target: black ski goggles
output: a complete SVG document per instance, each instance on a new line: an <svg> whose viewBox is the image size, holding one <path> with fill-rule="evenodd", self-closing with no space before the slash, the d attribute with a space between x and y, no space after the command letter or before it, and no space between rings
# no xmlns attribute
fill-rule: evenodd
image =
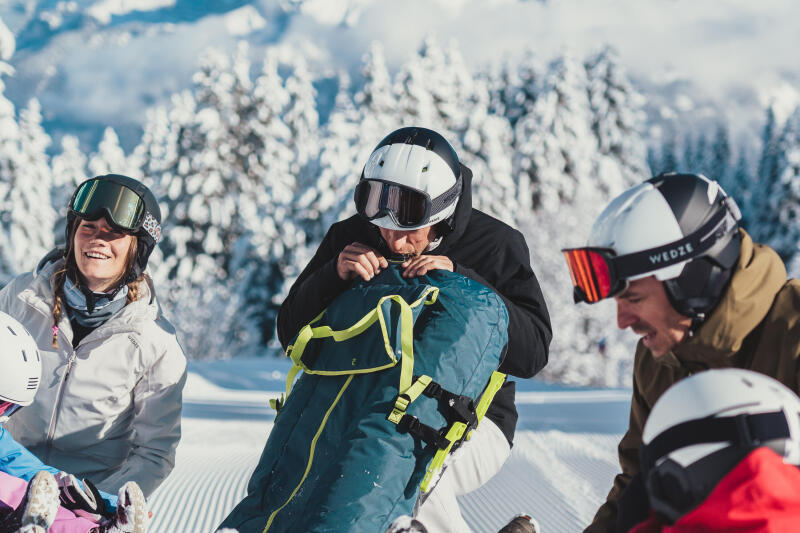
<svg viewBox="0 0 800 533"><path fill-rule="evenodd" d="M115 229L127 233L135 233L140 229L144 228L157 243L161 239L161 225L151 214L146 211L144 200L136 191L120 183L101 179L92 179L83 183L76 192L70 208L77 216L87 220L96 220L105 215Z"/></svg>
<svg viewBox="0 0 800 533"><path fill-rule="evenodd" d="M416 227L427 223L431 217L453 203L461 192L461 177L459 176L454 185L442 194L433 199L425 192L386 181L369 179L362 179L355 188L354 197L357 212L367 220L372 220L389 215L398 226L408 228Z"/></svg>
<svg viewBox="0 0 800 533"><path fill-rule="evenodd" d="M630 254L618 255L612 248L590 247L563 249L574 288L574 302L595 303L603 299L615 296L627 288L627 280L635 276L662 269L697 257L705 253L735 229L740 216L730 197L726 197L721 208L704 224L698 230L684 238L670 243Z"/></svg>

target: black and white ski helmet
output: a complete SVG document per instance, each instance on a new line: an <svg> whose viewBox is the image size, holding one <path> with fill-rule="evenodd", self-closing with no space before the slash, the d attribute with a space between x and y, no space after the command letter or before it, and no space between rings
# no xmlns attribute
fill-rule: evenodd
<svg viewBox="0 0 800 533"><path fill-rule="evenodd" d="M127 176L116 174L108 174L91 178L78 186L73 194L68 207L67 222L65 230L67 244L70 239L70 233L77 218L87 218L75 211L76 199L84 186L90 182L106 182L118 185L131 191L142 201L143 209L135 228L129 232L137 238L137 248L136 257L131 270L123 280L123 284L131 283L139 277L145 270L150 256L161 238L161 211L156 198L149 188L139 181ZM111 218L112 206L108 205L102 210L107 218Z"/></svg>
<svg viewBox="0 0 800 533"><path fill-rule="evenodd" d="M649 258L648 266L635 275L626 278L631 281L653 275L663 282L670 301L676 310L686 316L701 320L715 307L727 286L739 257L741 242L738 226L741 215L735 201L724 192L717 182L697 174L666 173L655 177L629 189L614 199L595 221L587 246L613 249L617 256L652 250L663 250ZM704 250L679 244L702 239L712 245ZM663 247L674 243L679 243L668 250L669 256L664 255ZM710 228L713 233L706 235Z"/></svg>
<svg viewBox="0 0 800 533"><path fill-rule="evenodd" d="M769 447L789 465L800 465L800 398L784 384L764 374L744 369L729 368L702 371L675 383L658 399L648 417L642 432L641 464L651 508L673 521L704 500L722 478L745 456L758 447Z"/></svg>
<svg viewBox="0 0 800 533"><path fill-rule="evenodd" d="M401 190L418 192L426 197L425 216L408 224L400 223L391 208L387 208L387 190L383 191L383 202L378 216L368 216L371 222L380 227L397 230L411 230L426 227L448 220L453 216L461 193L462 181L460 162L454 149L442 135L430 129L419 127L404 127L389 134L375 147L362 171L360 185L366 180L376 184L396 185ZM378 204L381 191L377 188L372 188L372 199ZM359 205L359 186L356 193L356 206L360 214L365 215L363 207Z"/></svg>

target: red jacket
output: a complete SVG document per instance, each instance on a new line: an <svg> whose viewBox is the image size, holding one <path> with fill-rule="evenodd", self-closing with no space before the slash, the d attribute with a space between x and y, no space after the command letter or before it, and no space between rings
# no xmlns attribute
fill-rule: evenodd
<svg viewBox="0 0 800 533"><path fill-rule="evenodd" d="M800 469L784 463L781 457L768 448L762 447L753 451L722 479L705 501L696 508L682 517L673 525L665 525L654 516L632 528L629 533L690 533L713 532L762 533L783 533L800 531Z"/></svg>

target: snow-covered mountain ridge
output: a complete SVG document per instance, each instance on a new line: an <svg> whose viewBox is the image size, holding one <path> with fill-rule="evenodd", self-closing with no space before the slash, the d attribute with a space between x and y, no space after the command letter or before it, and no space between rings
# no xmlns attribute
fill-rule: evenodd
<svg viewBox="0 0 800 533"><path fill-rule="evenodd" d="M303 53L320 78L342 69L355 74L371 40L383 43L390 70L396 69L417 49L426 35L435 35L442 43L455 39L474 71L488 64L519 60L527 49L547 60L568 47L582 56L610 44L618 50L623 61L653 101L648 111L654 123L707 124L722 113L738 130L763 121L763 106L777 97L788 110L800 100L796 89L800 70L783 51L797 48L800 39L790 23L800 17L798 4L775 0L765 3L731 2L724 11L695 3L627 0L611 4L574 0L543 2L516 0L413 0L399 4L369 0L12 0L0 7L0 16L16 35L17 52L11 62L18 74L9 81L6 93L19 109L34 95L41 101L45 123L52 134L81 132L83 143L97 143L104 126L114 126L128 149L139 140L145 108L167 102L173 93L188 86L200 54L209 47L233 50L238 40L247 40L256 57L268 47L282 47L287 54Z"/></svg>

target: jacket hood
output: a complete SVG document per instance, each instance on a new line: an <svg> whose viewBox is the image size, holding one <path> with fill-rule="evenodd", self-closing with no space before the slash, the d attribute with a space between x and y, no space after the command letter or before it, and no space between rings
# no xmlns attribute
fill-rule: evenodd
<svg viewBox="0 0 800 533"><path fill-rule="evenodd" d="M434 253L445 254L448 250L452 243L458 242L463 235L469 223L472 211L471 184L473 175L471 170L461 162L462 186L462 190L453 215L453 230L443 236L442 240Z"/></svg>
<svg viewBox="0 0 800 533"><path fill-rule="evenodd" d="M774 299L787 280L786 268L777 253L767 246L755 243L744 230L740 230L742 237L740 256L729 285L719 303L707 320L703 323L694 335L677 346L671 354L666 354L662 359L669 364L670 357L676 358L671 362L706 361L729 357L740 350L745 339L767 315L773 304Z"/></svg>

